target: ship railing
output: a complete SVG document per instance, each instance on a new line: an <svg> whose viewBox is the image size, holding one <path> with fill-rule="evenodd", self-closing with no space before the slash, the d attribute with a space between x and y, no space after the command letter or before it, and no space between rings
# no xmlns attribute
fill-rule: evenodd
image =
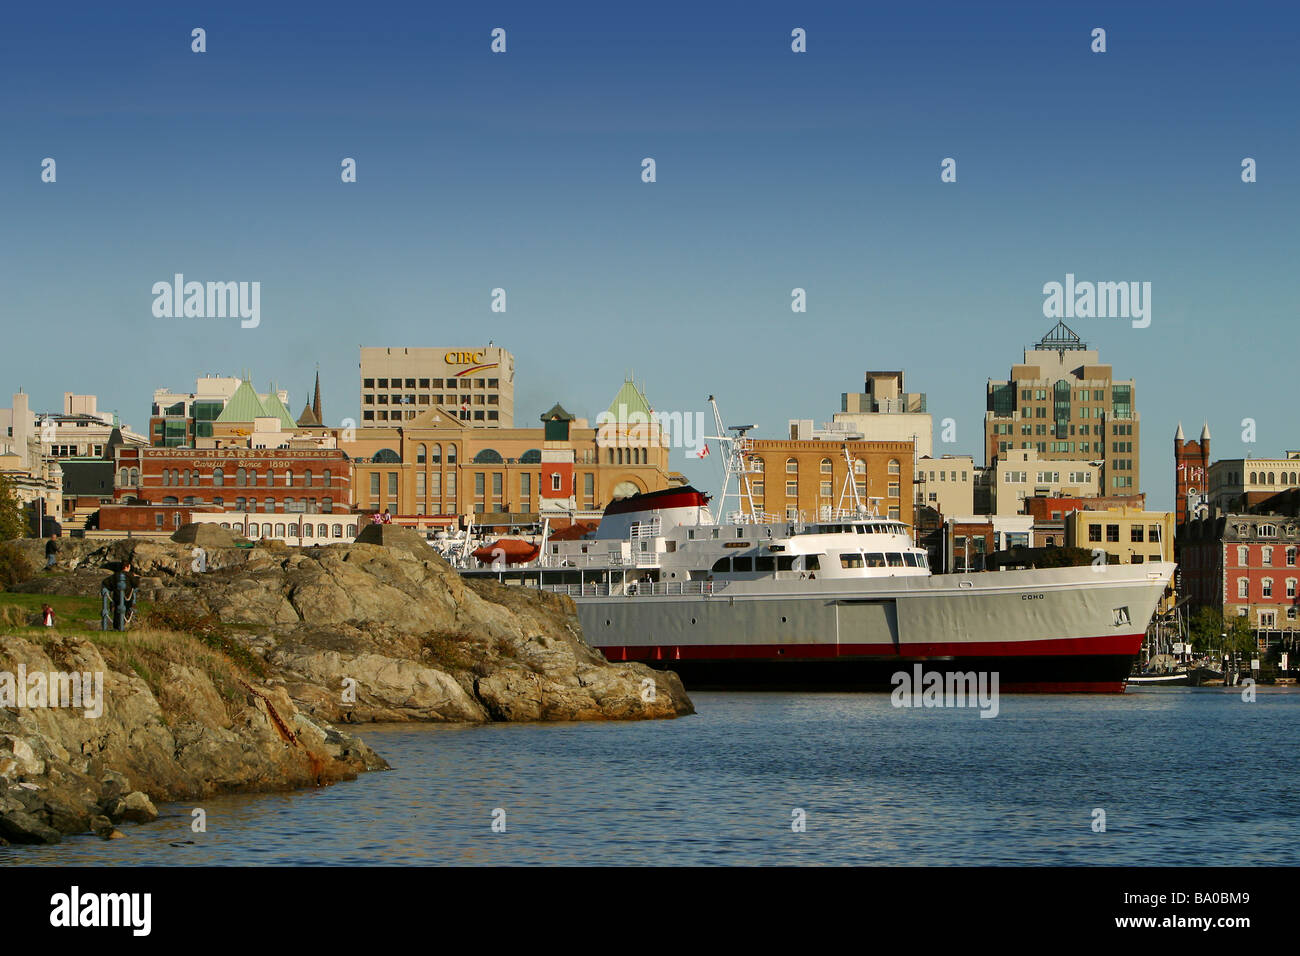
<svg viewBox="0 0 1300 956"><path fill-rule="evenodd" d="M785 523L789 521L785 516L772 513L757 511L738 511L731 511L727 517L730 524L774 524Z"/></svg>
<svg viewBox="0 0 1300 956"><path fill-rule="evenodd" d="M635 522L631 525L629 533L629 539L643 539L657 537L662 534L662 522L660 516L656 516L649 521Z"/></svg>
<svg viewBox="0 0 1300 956"><path fill-rule="evenodd" d="M628 582L625 588L625 597L653 596L709 595L725 588L728 582L696 581L668 582Z"/></svg>
<svg viewBox="0 0 1300 956"><path fill-rule="evenodd" d="M659 567L659 556L657 552L636 552L634 556L635 560L635 567L642 568Z"/></svg>
<svg viewBox="0 0 1300 956"><path fill-rule="evenodd" d="M585 584L552 584L542 585L541 590L549 592L574 596L597 597L610 595L610 588L607 584L595 583Z"/></svg>

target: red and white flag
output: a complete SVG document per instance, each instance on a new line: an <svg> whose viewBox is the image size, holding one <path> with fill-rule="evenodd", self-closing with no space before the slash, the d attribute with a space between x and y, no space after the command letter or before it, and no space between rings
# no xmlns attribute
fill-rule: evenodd
<svg viewBox="0 0 1300 956"><path fill-rule="evenodd" d="M692 457L700 459L706 458L709 454L709 447L706 443L700 451L693 453Z"/></svg>

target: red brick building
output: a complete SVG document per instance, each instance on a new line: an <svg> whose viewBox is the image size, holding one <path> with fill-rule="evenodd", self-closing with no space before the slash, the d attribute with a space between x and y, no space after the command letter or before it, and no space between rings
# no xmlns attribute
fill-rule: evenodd
<svg viewBox="0 0 1300 956"><path fill-rule="evenodd" d="M1208 606L1229 617L1245 617L1253 630L1268 637L1270 632L1300 632L1300 519L1284 515L1230 514L1187 522L1177 528L1182 581L1181 590L1195 606Z"/></svg>
<svg viewBox="0 0 1300 956"><path fill-rule="evenodd" d="M212 505L231 513L347 513L352 509L351 464L345 452L335 449L160 448L120 446L117 450L113 496L119 502L135 499L162 506L197 506Z"/></svg>
<svg viewBox="0 0 1300 956"><path fill-rule="evenodd" d="M199 506L140 504L105 504L98 507L98 531L132 535L169 536L182 526L191 522L194 514L223 513L224 508L212 505Z"/></svg>
<svg viewBox="0 0 1300 956"><path fill-rule="evenodd" d="M1203 426L1200 439L1195 441L1184 441L1184 434L1180 422L1174 440L1175 468L1175 525L1180 526L1187 520L1189 496L1201 497L1208 493L1210 461L1210 436L1207 424Z"/></svg>

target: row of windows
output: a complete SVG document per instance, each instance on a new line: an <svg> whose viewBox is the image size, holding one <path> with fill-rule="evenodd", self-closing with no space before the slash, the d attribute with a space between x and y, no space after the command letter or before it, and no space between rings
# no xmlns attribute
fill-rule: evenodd
<svg viewBox="0 0 1300 956"><path fill-rule="evenodd" d="M415 409L401 410L395 410L390 414L388 410L381 409L377 411L370 409L363 409L362 413L364 421L397 421L414 419L418 413ZM476 410L461 409L456 416L462 421L500 421L500 413L496 409L484 410Z"/></svg>
<svg viewBox="0 0 1300 956"><path fill-rule="evenodd" d="M279 538L292 537L325 539L329 537L340 538L344 536L345 525L337 523L331 524L322 523L314 525L310 523L297 524L242 522L221 522L221 526L251 538L264 537L274 537ZM349 523L346 527L346 534L354 538L357 533L357 526Z"/></svg>
<svg viewBox="0 0 1300 956"><path fill-rule="evenodd" d="M398 388L415 389L471 387L480 389L487 388L499 388L499 378L483 378L471 379L464 376L444 379L438 378L419 378L417 384L417 378L377 378L364 378L362 387L367 389L382 388Z"/></svg>
<svg viewBox="0 0 1300 956"><path fill-rule="evenodd" d="M764 473L766 469L766 462L761 456L750 456L749 461L749 471L756 473ZM787 474L797 474L799 470L799 460L793 457L788 457L785 463L785 470ZM834 465L831 458L821 458L819 465L819 472L825 474L832 474ZM899 459L890 459L887 465L887 472L891 475L899 475L901 471L901 465ZM854 474L866 474L866 462L861 459L854 459Z"/></svg>
<svg viewBox="0 0 1300 956"><path fill-rule="evenodd" d="M1142 524L1131 524L1130 529L1130 543L1139 543L1144 541L1157 542L1161 541L1161 527L1158 523L1147 526L1145 532ZM1121 525L1113 524L1105 524L1105 540L1112 543L1120 541ZM1102 542L1102 525L1098 523L1088 523L1088 541L1093 542Z"/></svg>
<svg viewBox="0 0 1300 956"><path fill-rule="evenodd" d="M420 396L382 393L377 395L364 395L362 400L364 405L389 405L391 400L391 405L419 405L423 406L453 404L499 405L499 398L498 394L482 395L439 393Z"/></svg>
<svg viewBox="0 0 1300 956"><path fill-rule="evenodd" d="M276 512L278 503L283 513L316 513L321 512L328 513L333 510L333 499L329 497L321 499L318 506L317 499L297 499L290 497L282 499L267 497L262 502L263 510L268 513ZM162 499L162 505L200 506L206 503L200 496L187 496L182 499L175 496L167 496ZM255 498L237 497L234 501L234 510L242 512L258 512L260 502ZM211 500L211 505L224 507L227 501L218 495Z"/></svg>
<svg viewBox="0 0 1300 956"><path fill-rule="evenodd" d="M819 483L819 497L827 499L834 497L835 491L833 482L825 481ZM765 481L755 481L750 486L751 493L755 499L765 499ZM785 497L795 499L799 497L798 480L785 482ZM900 482L890 482L887 486L887 498L900 498ZM865 482L856 482L856 489L859 498L865 498L867 494L867 488Z"/></svg>
<svg viewBox="0 0 1300 956"><path fill-rule="evenodd" d="M1240 544L1237 548L1237 566L1246 568L1249 564L1249 558L1250 546ZM1270 546L1262 546L1260 550L1261 562L1262 566L1272 566L1274 548ZM1296 567L1297 547L1288 547L1285 551L1285 562L1288 567Z"/></svg>
<svg viewBox="0 0 1300 956"><path fill-rule="evenodd" d="M1237 579L1237 598L1247 600L1250 596L1250 583L1248 578L1242 577ZM1270 578L1262 578L1261 583L1261 597L1268 598L1273 596L1274 581ZM1297 598L1297 578L1287 578L1285 582L1285 597L1290 598Z"/></svg>
<svg viewBox="0 0 1300 956"><path fill-rule="evenodd" d="M1250 484L1274 485L1278 483L1279 474L1272 472L1250 472ZM1280 483L1284 485L1295 485L1299 483L1300 474L1293 472L1281 472L1280 477Z"/></svg>
<svg viewBox="0 0 1300 956"><path fill-rule="evenodd" d="M200 486L203 477L202 473L196 470L164 469L161 474L163 486ZM240 467L235 472L234 481L235 487L254 486L258 484L259 474L257 470ZM225 470L217 466L212 472L211 483L215 487L225 486ZM312 487L314 482L314 475L311 469L306 469L300 476L299 486ZM119 470L119 480L128 488L134 481L130 473L137 469L124 469ZM282 474L283 486L292 486L296 483L292 469L286 469ZM321 487L330 487L332 483L332 471L326 468L322 473L320 483ZM274 472L269 469L263 475L263 485L270 488L274 483Z"/></svg>

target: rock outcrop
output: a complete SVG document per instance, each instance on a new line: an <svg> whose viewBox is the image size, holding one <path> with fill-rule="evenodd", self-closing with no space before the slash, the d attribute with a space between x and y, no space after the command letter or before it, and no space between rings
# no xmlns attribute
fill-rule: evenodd
<svg viewBox="0 0 1300 956"><path fill-rule="evenodd" d="M122 541L81 552L89 543L80 541L59 558L67 573L38 576L28 587L54 593L96 593L104 569L130 554L141 583L141 598L196 619L210 616L228 627L227 634L266 665L269 675L304 711L331 722L414 720L453 721L635 719L673 717L694 711L677 675L633 663L611 663L583 641L575 607L570 597L460 577L413 532L390 524L363 529L383 544L352 543L309 548L208 548L198 561L195 546L165 541Z"/></svg>
<svg viewBox="0 0 1300 956"><path fill-rule="evenodd" d="M322 784L387 766L370 748L332 725L373 721L495 721L665 718L694 712L677 675L636 664L611 663L582 640L575 605L565 596L460 577L416 535L388 525L372 533L377 541L294 549L273 543L250 548L204 546L188 540L61 541L57 566L16 589L30 593L97 596L105 572L129 556L140 581L140 600L151 606L125 635L90 636L98 621L62 621L52 632L0 635L0 670L103 672L104 714L95 719L73 709L0 707L0 841L25 842L55 840L60 833L95 832L111 839L117 823L156 817L152 801L197 799L217 791L275 789ZM36 555L41 541L21 543Z"/></svg>
<svg viewBox="0 0 1300 956"><path fill-rule="evenodd" d="M156 820L155 800L197 800L214 793L237 790L274 790L330 783L388 765L363 743L300 711L281 687L253 687L230 662L184 635L142 633L118 646L104 646L79 638L0 636L0 672L10 675L65 674L102 675L102 698L86 689L76 707L54 705L60 701L52 691L37 707L25 694L16 706L0 706L0 840L19 843L56 842L62 834L96 832L111 838L116 823ZM25 690L9 683L7 693ZM139 672L151 675L155 688Z"/></svg>

